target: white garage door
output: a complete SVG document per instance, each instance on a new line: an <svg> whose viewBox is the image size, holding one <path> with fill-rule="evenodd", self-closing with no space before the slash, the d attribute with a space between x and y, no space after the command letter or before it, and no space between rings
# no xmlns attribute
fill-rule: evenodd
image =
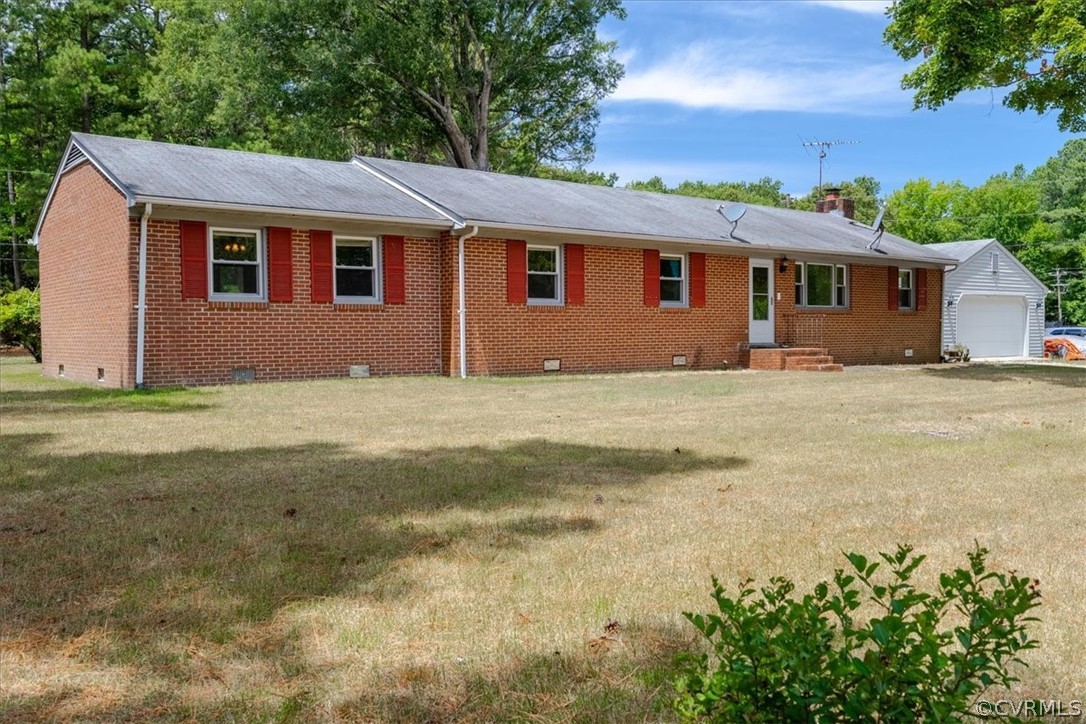
<svg viewBox="0 0 1086 724"><path fill-rule="evenodd" d="M975 358L1024 356L1025 352L1027 318L1025 297L998 296L964 295L958 304L958 340L969 349L971 357Z"/></svg>

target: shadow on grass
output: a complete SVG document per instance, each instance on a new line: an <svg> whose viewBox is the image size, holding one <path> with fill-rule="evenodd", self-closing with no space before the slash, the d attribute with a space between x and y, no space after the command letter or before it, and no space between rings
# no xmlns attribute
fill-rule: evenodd
<svg viewBox="0 0 1086 724"><path fill-rule="evenodd" d="M284 605L314 597L345 594L393 601L410 592L414 583L398 572L396 562L411 555L451 555L477 559L548 536L590 534L603 524L594 516L540 516L538 506L547 499L583 500L588 511L605 510L623 489L658 475L733 469L746 464L744 458L707 458L689 453L577 445L534 440L497 447L440 448L367 458L328 443L238 450L201 449L153 454L105 453L62 455L49 452L50 435L5 436L6 454L0 461L0 570L0 633L70 638L101 626L135 639L173 634L195 634L223 643L233 640L236 626L269 619ZM495 511L493 522L455 522L457 511ZM427 514L439 514L454 522L427 524Z"/></svg>
<svg viewBox="0 0 1086 724"><path fill-rule="evenodd" d="M125 410L134 411L171 413L211 409L215 406L207 401L212 393L190 389L174 388L146 390L105 389L69 383L62 387L53 387L49 389L0 391L0 414L19 416L42 415L56 415L71 411L82 413Z"/></svg>
<svg viewBox="0 0 1086 724"><path fill-rule="evenodd" d="M305 721L456 722L533 721L598 722L671 721L677 653L697 650L700 642L692 627L683 628L671 625L633 625L617 634L587 640L573 648L525 655L505 664L483 660L444 665L405 665L381 673L381 686L355 693L331 702L323 702L304 685L280 681L276 698L257 702L237 698L197 701L188 700L177 690L161 691L124 701L109 697L95 698L73 685L40 694L9 697L0 707L5 721L37 721L43 718L113 721L182 720L191 721Z"/></svg>
<svg viewBox="0 0 1086 724"><path fill-rule="evenodd" d="M237 450L198 449L172 453L94 453L70 455L52 453L52 435L7 435L0 464L0 639L9 650L55 655L92 667L152 669L167 687L141 703L122 696L105 711L79 687L35 686L35 696L0 703L0 714L14 720L47 717L124 719L155 711L155 718L180 716L196 704L177 698L198 673L197 654L178 653L178 640L193 646L227 646L256 665L305 678L313 673L289 640L272 644L251 633L286 605L336 595L382 600L389 606L412 592L415 583L399 563L412 556L449 556L470 562L485 561L551 536L590 535L603 528L607 506L618 504L623 491L659 475L734 469L746 464L745 459L705 457L683 452L598 447L533 440L496 447L437 448L368 458L329 443ZM550 498L584 502L584 514L566 516L541 514L539 506ZM523 671L509 673L510 680L565 675L546 660L525 662ZM483 695L506 686L480 674L474 687ZM373 700L391 714L408 714L414 704ZM211 706L265 706L248 700ZM207 712L212 719L233 715L218 709ZM466 513L492 512L482 523ZM251 719L252 709L236 713Z"/></svg>
<svg viewBox="0 0 1086 724"><path fill-rule="evenodd" d="M938 378L960 380L998 382L1037 382L1079 388L1086 388L1086 365L1079 368L1064 366L1049 366L1038 364L1001 364L972 363L965 365L955 364L923 367L924 373Z"/></svg>

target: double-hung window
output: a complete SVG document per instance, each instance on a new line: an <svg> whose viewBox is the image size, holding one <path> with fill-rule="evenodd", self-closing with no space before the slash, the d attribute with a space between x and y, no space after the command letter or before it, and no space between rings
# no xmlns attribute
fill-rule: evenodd
<svg viewBox="0 0 1086 724"><path fill-rule="evenodd" d="M527 294L528 302L532 304L560 304L562 299L561 292L561 248L556 246L527 246Z"/></svg>
<svg viewBox="0 0 1086 724"><path fill-rule="evenodd" d="M670 255L660 254L660 300L661 306L685 306L687 302L686 285L686 257L681 255Z"/></svg>
<svg viewBox="0 0 1086 724"><path fill-rule="evenodd" d="M844 308L848 306L848 273L847 266L841 265L810 263L797 263L795 270L795 302L797 307L834 308Z"/></svg>
<svg viewBox="0 0 1086 724"><path fill-rule="evenodd" d="M372 238L357 238L335 237L334 297L337 302L358 303L374 303L380 299L378 264L379 249L377 240Z"/></svg>
<svg viewBox="0 0 1086 724"><path fill-rule="evenodd" d="M899 309L913 309L915 306L914 281L914 273L912 269L899 269L898 274L898 287Z"/></svg>
<svg viewBox="0 0 1086 724"><path fill-rule="evenodd" d="M265 294L264 249L262 234L259 230L211 228L209 233L211 252L209 256L211 283L211 299L234 301L262 300Z"/></svg>

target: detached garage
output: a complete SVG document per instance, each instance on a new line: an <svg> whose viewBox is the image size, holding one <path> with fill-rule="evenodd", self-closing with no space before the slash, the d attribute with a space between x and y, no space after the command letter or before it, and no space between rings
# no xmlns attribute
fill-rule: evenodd
<svg viewBox="0 0 1086 724"><path fill-rule="evenodd" d="M1044 323L1044 302L1048 289L995 239L988 239L929 245L939 251L957 260L957 266L945 274L943 308L942 345L945 350L959 344L968 348L972 358L988 358L1041 356L1043 351Z"/></svg>

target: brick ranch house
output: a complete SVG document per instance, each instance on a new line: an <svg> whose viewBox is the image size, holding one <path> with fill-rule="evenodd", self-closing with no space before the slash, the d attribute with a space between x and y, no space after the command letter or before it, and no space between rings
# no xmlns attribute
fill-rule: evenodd
<svg viewBox="0 0 1086 724"><path fill-rule="evenodd" d="M221 384L242 380L286 380L372 374L485 375L719 367L723 365L780 366L757 355L766 347L817 346L843 364L923 363L939 360L943 272L950 258L891 234L880 236L850 220L850 201L833 197L823 204L837 214L750 206L733 229L715 201L368 158L331 162L78 134L73 134L38 223L44 374L117 387Z"/></svg>

